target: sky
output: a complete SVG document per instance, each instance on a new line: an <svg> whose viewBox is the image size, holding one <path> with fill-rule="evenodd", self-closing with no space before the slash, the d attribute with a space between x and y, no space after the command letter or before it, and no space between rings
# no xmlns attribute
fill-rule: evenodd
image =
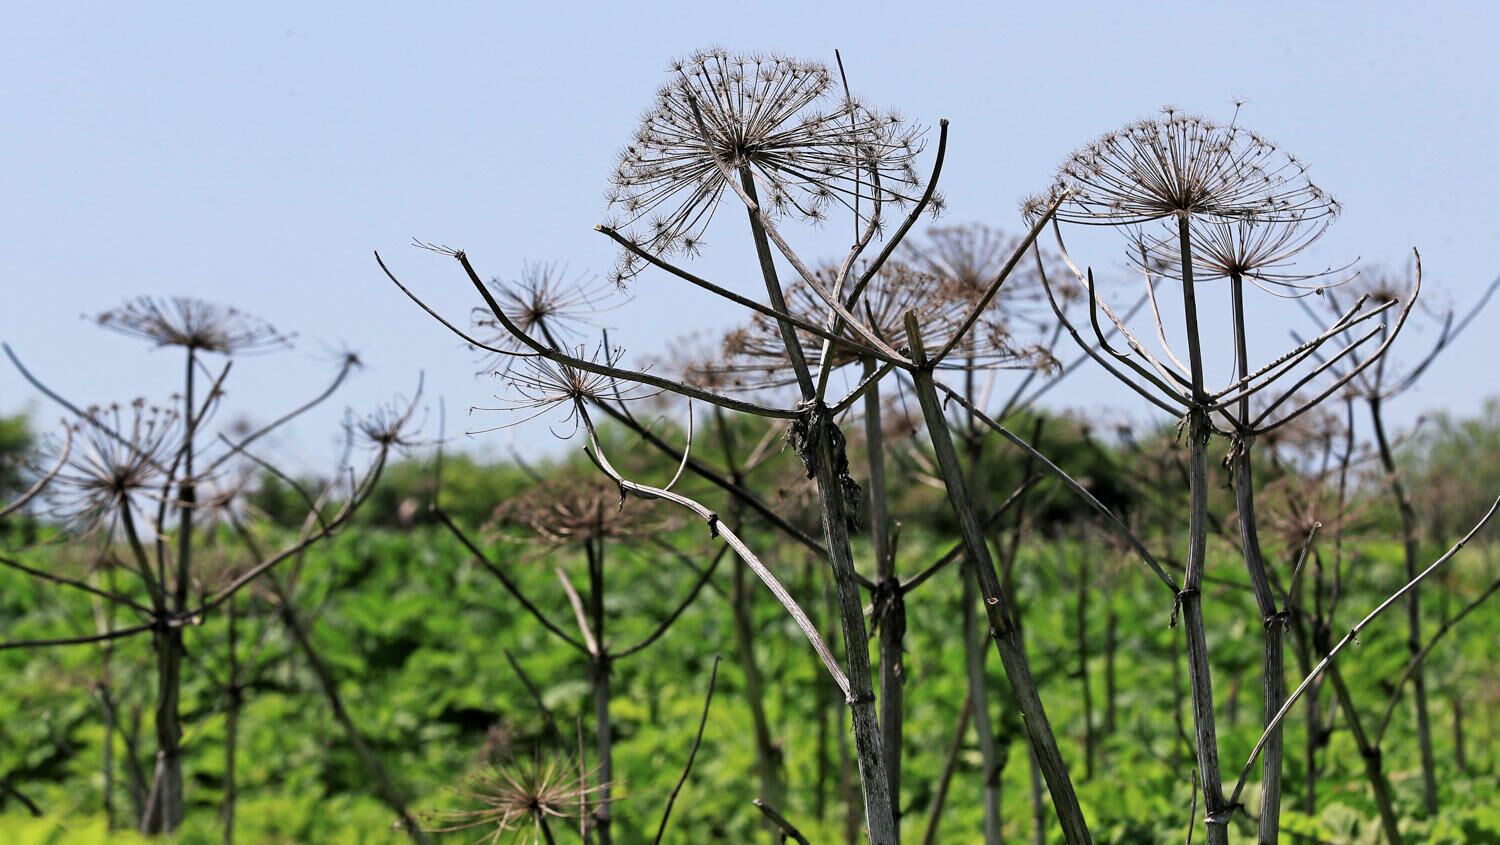
<svg viewBox="0 0 1500 845"><path fill-rule="evenodd" d="M709 45L831 62L840 49L856 93L928 126L951 120L944 223L980 222L1015 231L1019 199L1044 189L1066 155L1102 133L1170 105L1225 119L1243 98L1241 121L1307 161L1312 177L1346 207L1314 259L1361 259L1400 268L1419 247L1433 303L1464 306L1500 273L1500 71L1493 60L1500 10L1495 4L1285 3L908 4L698 3L497 3L17 4L7 10L0 73L0 336L51 387L80 403L167 397L180 381L180 359L80 320L137 295L188 295L236 306L299 335L296 350L237 362L223 413L266 420L322 389L342 348L355 349L368 365L328 406L301 420L281 438L291 470L325 466L337 449L342 408L367 409L425 381L433 435L441 396L449 436L505 423L504 415L467 409L492 405L504 385L475 374L477 358L384 280L371 255L378 249L408 284L456 322L466 323L473 293L452 261L411 247L412 238L464 247L484 276L516 277L526 261L558 261L577 273L607 273L615 251L592 227L606 218L606 180L673 58ZM600 317L634 359L660 354L686 333L722 330L744 316L664 276L646 274L632 283L630 300ZM1493 326L1497 304L1391 412L1403 424L1432 409L1471 413L1500 389ZM694 270L753 294L756 278L746 234L719 222ZM1053 395L1058 406L1149 413L1104 375L1083 372ZM1259 354L1270 357L1310 323L1285 303L1256 301L1250 311ZM463 440L477 451L555 452L558 448L545 421ZM0 414L32 409L44 426L61 414L0 360ZM848 236L831 231L788 231L808 256L834 255ZM1080 259L1103 268L1120 267L1120 244L1094 240Z"/></svg>

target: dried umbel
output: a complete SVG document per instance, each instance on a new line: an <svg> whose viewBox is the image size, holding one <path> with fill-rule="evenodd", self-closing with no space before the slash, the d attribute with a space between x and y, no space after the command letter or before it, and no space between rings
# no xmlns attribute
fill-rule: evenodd
<svg viewBox="0 0 1500 845"><path fill-rule="evenodd" d="M1162 117L1140 121L1107 134L1076 153L1060 168L1053 196L1066 192L1069 196L1057 213L1059 219L1083 224L1106 225L1138 224L1170 217L1232 219L1249 218L1265 222L1311 220L1335 212L1336 203L1307 179L1301 162L1258 135L1231 122L1223 125L1198 116L1165 109Z"/></svg>
<svg viewBox="0 0 1500 845"><path fill-rule="evenodd" d="M637 499L623 497L618 487L601 483L596 479L563 478L541 484L523 496L514 497L496 509L492 525L511 526L527 531L528 539L550 546L597 540L625 540L647 536L662 530L661 521L651 519L652 508Z"/></svg>
<svg viewBox="0 0 1500 845"><path fill-rule="evenodd" d="M397 401L382 404L363 416L350 416L346 421L346 428L359 442L382 451L410 448L420 444L414 433L420 426L413 421L419 404L420 392L419 387L418 398L409 402Z"/></svg>
<svg viewBox="0 0 1500 845"><path fill-rule="evenodd" d="M1337 484L1337 468L1319 472L1291 473L1269 483L1264 493L1268 505L1265 510L1264 527L1277 536L1288 549L1299 549L1317 532L1331 537L1343 532L1356 532L1368 521L1370 507L1367 499L1340 495Z"/></svg>
<svg viewBox="0 0 1500 845"><path fill-rule="evenodd" d="M576 764L558 755L503 766L487 768L468 775L455 791L460 797L477 806L469 809L437 811L425 815L435 824L431 832L488 831L477 841L490 843L513 842L549 843L554 841L553 825L562 824L576 825L586 818L597 805L605 783L590 782L589 773L581 771Z"/></svg>
<svg viewBox="0 0 1500 845"><path fill-rule="evenodd" d="M554 408L565 408L565 415L561 422L574 424L574 433L581 420L578 410L584 402L609 400L626 401L648 398L661 392L634 382L622 382L609 375L533 355L524 358L502 375L517 396L504 399L505 405L495 408L475 408L480 410L525 411L527 415L497 427L506 428L527 422ZM601 345L591 355L585 347L579 346L575 350L577 360L599 363L602 369L616 365L624 352L619 348L606 348Z"/></svg>
<svg viewBox="0 0 1500 845"><path fill-rule="evenodd" d="M612 291L609 286L586 274L570 277L567 268L554 263L526 263L519 278L508 280L492 279L489 287L508 318L527 335L560 347L576 344L581 340L585 329L597 329L596 315L616 304L609 301ZM473 325L486 333L480 337L489 347L522 353L529 350L486 309L475 308L473 314ZM508 369L515 359L501 356L488 369Z"/></svg>
<svg viewBox="0 0 1500 845"><path fill-rule="evenodd" d="M98 325L125 335L150 341L159 347L176 346L198 351L234 355L279 349L290 345L291 337L280 333L269 323L233 308L187 297L156 298L138 297L113 310L101 313L95 319Z"/></svg>
<svg viewBox="0 0 1500 845"><path fill-rule="evenodd" d="M181 447L181 427L176 412L146 405L142 399L129 405L87 409L85 420L78 424L69 457L46 490L51 512L75 532L84 533L103 527L112 529L119 518L134 518L150 501L160 501L168 469Z"/></svg>
<svg viewBox="0 0 1500 845"><path fill-rule="evenodd" d="M972 306L998 278L1021 243L1021 239L980 223L930 228L921 240L902 243L908 263L945 281L948 296ZM977 325L975 347L1000 352L1014 364L1024 365L1029 361L1046 366L1051 360L1046 351L1056 327L1037 271L1028 261L1013 267ZM1053 291L1065 302L1082 297L1082 288L1055 282ZM1049 267L1057 263L1054 256L1044 253L1041 260ZM1062 279L1063 272L1049 274Z"/></svg>
<svg viewBox="0 0 1500 845"><path fill-rule="evenodd" d="M1192 273L1195 282L1232 278L1245 280L1272 294L1285 297L1300 297L1342 284L1348 280L1339 277L1350 265L1309 270L1297 268L1294 261L1321 237L1338 215L1339 207L1334 204L1327 213L1310 219L1300 214L1293 214L1282 220L1262 221L1250 218L1212 219L1197 222L1193 227ZM1182 262L1178 233L1164 229L1155 231L1141 229L1134 237L1136 244L1131 256L1132 262L1146 271L1181 280Z"/></svg>
<svg viewBox="0 0 1500 845"><path fill-rule="evenodd" d="M890 260L871 279L854 311L873 335L899 349L907 343L904 317L908 310L916 310L924 343L931 348L941 348L960 328L986 286L971 288L954 283L951 278ZM795 383L778 322L769 316L756 315L749 325L727 332L718 361L701 364L699 371L734 389L780 388ZM941 365L945 368L976 365L992 367L1014 366L1029 367L1051 359L1032 343L1020 341L997 297L963 338L953 359ZM792 283L785 292L788 313L813 324L827 323L828 304L803 282ZM860 362L857 350L835 344L828 365L835 369ZM797 333L807 360L818 360L823 340L805 332ZM831 282L837 270L825 269L821 274L826 282ZM845 326L843 336L856 343L859 339Z"/></svg>
<svg viewBox="0 0 1500 845"><path fill-rule="evenodd" d="M892 114L879 113L844 95L825 66L778 56L742 56L711 49L670 65L671 80L658 91L654 107L645 115L634 142L625 149L612 179L609 203L624 215L618 229L628 230L638 246L658 255L693 254L701 249L703 234L727 189L725 170L750 185L767 214L819 221L835 204L867 216L873 199L899 204L915 198L918 179L912 163L920 148L920 131ZM616 276L619 281L640 269L635 257L626 255Z"/></svg>

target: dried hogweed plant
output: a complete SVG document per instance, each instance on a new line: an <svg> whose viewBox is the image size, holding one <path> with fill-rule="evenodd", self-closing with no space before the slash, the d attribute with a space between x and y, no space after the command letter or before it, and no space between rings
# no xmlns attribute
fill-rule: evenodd
<svg viewBox="0 0 1500 845"><path fill-rule="evenodd" d="M594 702L593 715L599 783L588 813L590 828L601 842L613 841L614 730L611 722L612 675L616 662L640 654L662 639L698 597L714 575L723 553L694 575L686 594L656 621L647 635L620 645L608 635L613 628L607 609L609 592L640 587L639 576L624 571L609 575L623 563L624 552L610 554L613 546L627 547L666 528L666 524L644 503L627 501L617 487L588 479L564 478L542 483L528 493L502 505L495 514L492 529L506 530L512 540L533 543L558 561L553 568L572 613L572 625L555 620L523 587L499 555L491 552L438 505L433 506L437 519L545 630L587 660L589 682ZM562 560L581 551L587 575L580 591ZM560 400L578 410L586 399L583 394Z"/></svg>
<svg viewBox="0 0 1500 845"><path fill-rule="evenodd" d="M900 340L886 337L862 312L864 293L923 213L932 207L946 143L946 122L942 122L932 174L923 187L912 175L918 130L835 96L830 72L798 61L742 59L711 51L676 66L617 172L612 200L628 215L619 225L599 227L626 252L616 280L655 268L776 322L801 400L791 407L736 398L684 382L570 354L557 344L528 335L508 317L461 250L437 248L458 261L497 321L521 341L528 356L628 383L657 388L730 411L789 421L790 441L818 489L826 559L836 588L846 659L835 658L817 629L767 566L712 509L665 486L644 484L624 477L601 450L590 408L619 403L595 395L569 398L590 438L590 456L630 495L667 500L697 514L758 575L796 622L849 702L869 839L876 844L898 841L889 768L880 733L866 640L861 584L848 534L860 507L838 418L893 369L911 373L932 411L926 421L934 440L950 444L937 452L953 489L949 504L973 530L965 532L965 549L981 579L985 612L1069 842L1089 841L1086 825L1013 625L937 400L930 375L965 341L1051 214L1038 221L952 329L926 349L920 327L932 301L903 315ZM764 302L739 294L668 261L673 255L692 255L715 210L731 195L744 207L766 287ZM832 274L819 273L792 247L780 225L819 220L830 207L850 211L857 226L857 239ZM828 397L836 351L871 359L873 369L840 400ZM815 319L802 318L789 310L777 262L785 262L822 304ZM898 226L887 226L884 214L891 205L908 207ZM816 357L803 348L798 331L822 341ZM824 96L834 98L831 112L816 109ZM879 238L883 244L874 258L861 259Z"/></svg>
<svg viewBox="0 0 1500 845"><path fill-rule="evenodd" d="M1274 574L1267 565L1258 539L1251 457L1252 442L1292 423L1380 363L1414 307L1422 279L1418 260L1409 296L1404 301L1357 298L1314 336L1252 371L1248 355L1245 281L1298 295L1336 285L1337 269L1300 273L1290 262L1325 232L1340 210L1336 202L1307 179L1305 166L1271 143L1233 123L1220 124L1167 109L1164 115L1107 135L1073 156L1060 170L1050 201L1063 201L1056 217L1065 222L1121 227L1131 245L1132 259L1146 280L1159 352L1153 353L1096 292L1092 273L1073 264L1056 223L1057 244L1074 278L1087 289L1094 360L1152 404L1181 418L1189 443L1189 544L1184 579L1174 598L1174 620L1180 612L1186 634L1197 761L1209 842L1227 842L1229 825L1251 766L1263 753L1260 819L1261 841L1274 841L1279 831L1282 758L1281 721L1298 693L1288 696L1283 682L1285 608L1273 591ZM1263 621L1264 735L1229 794L1223 789L1201 596L1209 521L1207 446L1215 433L1228 435L1242 553ZM1196 283L1213 279L1229 280L1235 380L1216 391L1206 386ZM1181 282L1186 355L1172 349L1151 282L1157 273ZM1110 344L1099 326L1102 310L1126 344L1123 350ZM1068 330L1082 345L1083 333L1067 321ZM1058 319L1067 320L1054 296ZM1394 322L1373 322L1393 313Z"/></svg>
<svg viewBox="0 0 1500 845"><path fill-rule="evenodd" d="M1500 286L1498 277L1462 316L1456 309L1419 308L1415 316L1420 328L1431 338L1429 348L1414 361L1399 362L1394 355L1385 356L1372 368L1357 368L1328 356L1321 356L1335 373L1349 371L1349 392L1364 405L1388 490L1400 516L1406 578L1416 578L1421 562L1416 512L1409 493L1398 472L1396 454L1384 415L1389 403L1411 389L1440 355L1471 325ZM1436 814L1439 777L1433 745L1426 676L1419 658L1424 645L1420 591L1414 588L1406 595L1407 648L1415 663L1411 676L1413 709L1422 764L1423 804L1426 814ZM1345 288L1330 290L1320 303L1329 314L1347 311L1352 302L1365 301L1380 304L1415 299L1415 291L1400 273L1378 270L1365 273ZM1309 314L1317 316L1316 309L1307 307Z"/></svg>
<svg viewBox="0 0 1500 845"><path fill-rule="evenodd" d="M1405 302L1357 301L1314 336L1251 370L1245 283L1294 294L1334 286L1343 268L1303 273L1293 263L1335 220L1339 206L1309 179L1301 162L1250 130L1172 111L1102 137L1066 162L1050 192L1023 205L1028 232L1012 240L980 230L933 234L928 244L905 244L921 215L942 205L936 191L948 140L943 120L929 177L916 178L921 131L859 104L826 68L799 61L708 52L677 62L616 170L608 200L621 217L597 228L623 251L613 280L622 285L650 271L676 278L741 309L749 320L718 358L673 377L626 365L614 352L590 355L550 332L519 324L462 249L417 243L457 262L504 340L477 341L431 309L376 255L386 276L425 311L475 346L523 361L531 376L515 386L520 410L558 409L586 435L588 456L624 495L667 502L694 515L755 574L797 625L849 706L867 838L877 845L899 842L900 633L881 647L881 708L868 652L865 595L881 634L898 631L902 592L942 568L943 560L909 580L894 576L894 532L884 508L882 383L910 386L931 454L923 458L945 493L962 541L945 561L965 560L972 587L971 639L988 636L1000 657L1035 764L1038 792L1047 794L1067 843L1092 839L1029 664L1011 596L989 542L994 520L1006 507L975 500L975 447L961 455L954 431L968 444L992 430L1023 452L1028 474L1048 472L1092 508L1173 597L1172 615L1185 628L1198 768L1209 843L1223 843L1248 771L1264 751L1261 835L1276 838L1282 761L1280 723L1302 690L1287 695L1280 680L1286 605L1278 601L1256 535L1250 461L1252 442L1293 423L1380 361L1412 311L1421 272ZM1029 370L1072 371L1051 358L1052 343L1067 332L1084 354L1181 423L1189 441L1187 561L1179 584L1123 519L1037 449L1002 420L1046 391L1026 378L993 418L977 376L1020 352ZM1265 735L1227 795L1218 754L1202 597L1208 527L1208 446L1215 433L1229 438L1244 557L1264 623ZM823 541L805 535L728 460L718 469L692 454L695 405L708 405L715 416L748 415L782 427L815 493ZM751 510L825 560L845 653L836 656L823 634L741 532L737 518ZM1120 228L1146 287L1136 306L1120 317L1068 254L1060 222ZM743 207L766 295L750 297L675 262L699 254L721 205ZM1196 301L1198 281L1229 280L1236 377L1217 389L1208 386ZM595 418L599 413L621 423L679 465L671 479L656 485L629 477L606 454ZM804 259L784 226L822 223L833 213L849 215L854 239L845 255L828 264ZM672 445L630 410L633 390L687 399L687 445ZM1181 356L1171 347L1155 289L1164 278L1180 282L1187 349ZM689 471L723 489L736 509L734 521L676 487ZM867 481L859 483L842 420L864 401ZM856 568L852 532L870 535L876 578ZM1127 320L1144 309L1162 349L1152 353ZM1045 259L1035 240L1049 224L1057 236L1059 261ZM1090 338L1066 313L1087 302ZM589 616L581 598L574 602L585 640ZM953 372L965 374L965 390L946 384ZM774 777L766 773L761 794L774 793ZM966 416L958 427L948 415L955 406ZM1030 251L1037 269L1017 270Z"/></svg>
<svg viewBox="0 0 1500 845"><path fill-rule="evenodd" d="M209 437L209 424L222 404L226 379L235 356L283 349L290 340L266 323L236 310L188 298L161 299L139 298L95 318L99 325L163 348L180 349L185 363L177 410L159 409L140 401L127 408L80 407L36 378L6 345L5 351L25 379L72 414L73 435L67 456L41 486L41 493L70 530L107 547L100 560L122 559L131 585L90 592L140 618L134 625L107 628L92 636L0 643L0 648L37 648L112 642L149 633L155 658L154 763L144 784L138 826L145 833L168 833L178 828L184 813L182 690L186 654L185 635L275 566L334 533L351 518L377 481L392 443L383 444L361 476L350 475L342 500L329 514L318 512L316 526L289 544L247 563L236 577L220 584L196 561L195 554L220 522L200 518L207 513L229 513L223 492L251 465L280 473L251 449L254 443L330 397L358 364L356 358L346 357L328 388L270 423L236 436ZM222 359L222 367L210 368L212 357Z"/></svg>

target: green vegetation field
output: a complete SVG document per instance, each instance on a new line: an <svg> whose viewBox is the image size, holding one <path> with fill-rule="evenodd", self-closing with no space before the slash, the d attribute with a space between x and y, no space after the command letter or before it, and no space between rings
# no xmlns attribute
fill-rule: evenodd
<svg viewBox="0 0 1500 845"><path fill-rule="evenodd" d="M418 813L464 806L461 778L487 763L525 761L550 752L576 759L580 728L591 755L592 705L584 660L540 627L450 534L409 504L431 495L432 464L413 460L393 467L365 519L298 560L295 602L353 720ZM1097 842L1182 842L1193 799L1191 726L1172 596L1067 503L1067 493L1046 482L1033 491L1012 569L1028 651ZM696 764L680 792L665 843L772 841L754 807L756 751L728 598L739 576L733 556L722 559L708 586L652 649L615 664L611 713L616 740L615 841L650 842L689 752L714 658L724 657ZM5 843L132 842L133 833L107 833L101 790L106 741L113 756L116 823L132 826L129 765L149 768L152 661L147 637L114 643L107 676L120 730L105 738L100 697L105 651L99 644L0 653L0 779L47 815L35 819L16 794L0 794L0 829ZM262 587L239 603L239 655L245 674L238 754L238 841L282 843L406 842L272 607L272 596ZM1496 741L1500 688L1493 665L1500 615L1481 607L1446 634L1427 663L1443 812L1422 818L1417 753L1406 699L1395 705L1383 760L1410 842L1500 842ZM852 771L846 714L805 639L752 577L755 656L763 676L770 729L782 754L788 796L781 810L815 843L858 841L858 782ZM965 703L959 569L949 567L907 598L903 829L918 842ZM1260 627L1237 552L1223 533L1214 538L1206 591L1225 769L1235 774L1260 732ZM647 541L607 545L607 640L619 646L643 638L686 594L721 545L700 525L677 522ZM573 618L554 566L579 579L587 565L576 551L539 545L523 531L482 526L494 505L532 485L516 468L449 459L442 499L549 618ZM225 616L188 630L183 703L189 810L180 843L219 842L228 695L215 681L228 675ZM1307 720L1301 705L1288 721L1285 830L1306 842L1364 843L1380 836L1362 761L1341 716L1319 751L1314 813L1306 814ZM0 623L11 640L93 633L96 609L82 592L60 592L17 571L0 571ZM1342 659L1344 675L1366 723L1378 722L1407 658L1400 618L1392 613L1364 632ZM1346 627L1402 583L1399 543L1374 538L1385 518L1377 512L1365 530L1346 538L1340 625ZM1003 674L990 654L991 719L1006 755L1001 780L1006 841L1030 841L1034 823L1030 766ZM833 632L824 573L806 550L757 525L745 534L823 630ZM1430 632L1500 576L1495 545L1479 542L1463 552L1423 596ZM936 842L979 842L982 773L971 726L964 734ZM901 570L914 572L949 549L932 491L914 489L899 498ZM97 563L96 548L34 526L10 525L7 545L31 540L25 559L86 580ZM275 496L266 492L257 533L269 544L292 533L274 520ZM223 531L205 554L228 572L242 552ZM1297 550L1271 539L1266 550L1278 572L1289 572ZM594 483L586 468L558 465L543 471L578 484ZM507 651L530 678L554 721L550 722L507 659ZM1287 671L1294 686L1306 669L1292 638ZM1167 561L1181 556L1165 538L1148 534ZM1045 840L1059 842L1044 798ZM1444 535L1423 544L1434 555L1455 538ZM1327 537L1317 550L1331 566L1333 541ZM450 838L473 842L488 831L474 830ZM1325 688L1319 694L1325 716L1335 707ZM1241 802L1256 807L1255 777ZM700 482L687 481L694 494L717 495ZM1095 489L1110 481L1096 465ZM1002 551L1010 528L993 536Z"/></svg>

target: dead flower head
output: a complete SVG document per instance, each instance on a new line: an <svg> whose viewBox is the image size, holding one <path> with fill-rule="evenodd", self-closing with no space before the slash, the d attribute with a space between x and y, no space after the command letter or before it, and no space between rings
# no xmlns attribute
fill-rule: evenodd
<svg viewBox="0 0 1500 845"><path fill-rule="evenodd" d="M1328 288L1345 283L1348 279L1339 277L1350 265L1304 270L1295 265L1296 258L1320 238L1339 214L1338 206L1311 219L1295 212L1280 220L1262 221L1251 218L1210 219L1197 222L1193 228L1192 267L1195 283L1233 277L1245 280L1274 295L1294 298L1315 293L1320 295ZM1173 231L1150 232L1143 228L1135 234L1131 260L1141 269L1180 280L1182 276L1182 261L1178 235L1173 226Z"/></svg>
<svg viewBox="0 0 1500 845"><path fill-rule="evenodd" d="M545 546L556 546L596 540L627 540L650 535L662 529L661 521L653 518L653 507L637 499L622 497L620 488L591 477L586 478L566 477L542 483L523 496L514 497L497 508L491 526L512 526L526 532L528 539Z"/></svg>
<svg viewBox="0 0 1500 845"><path fill-rule="evenodd" d="M520 278L507 280L493 279L489 286L507 317L526 334L554 346L565 347L581 341L584 329L598 329L594 315L620 304L607 302L614 291L606 284L587 274L569 277L567 267L552 263L529 263L524 264ZM526 352L530 349L503 327L489 310L475 308L472 325L488 334L481 338L490 347L515 352ZM501 360L487 369L507 369L516 359L501 355Z"/></svg>
<svg viewBox="0 0 1500 845"><path fill-rule="evenodd" d="M150 341L159 347L176 346L198 351L232 355L273 350L289 346L292 338L277 331L271 324L233 308L188 297L153 298L139 297L128 301L119 308L101 313L94 318L98 325L128 336Z"/></svg>
<svg viewBox="0 0 1500 845"><path fill-rule="evenodd" d="M554 841L551 828L554 824L577 824L594 810L605 784L593 781L577 764L558 754L479 770L467 776L455 792L473 807L463 809L436 811L424 814L434 826L430 832L486 831L479 842L523 842L537 843Z"/></svg>
<svg viewBox="0 0 1500 845"><path fill-rule="evenodd" d="M724 168L749 185L767 214L819 222L832 206L842 206L861 214L869 213L871 196L899 205L914 198L918 178L912 163L920 148L921 131L894 114L877 112L844 94L825 65L777 56L734 55L721 50L707 50L670 65L671 80L658 91L653 108L645 115L634 141L622 152L607 199L624 217L619 227L643 249L656 255L695 254L702 248L702 236L727 189ZM621 282L641 269L635 255L624 255L615 280Z"/></svg>
<svg viewBox="0 0 1500 845"><path fill-rule="evenodd" d="M83 534L101 527L110 528L128 512L132 518L143 509L146 500L160 500L170 465L182 442L178 415L173 411L147 405L142 399L127 405L88 409L86 419L78 424L69 458L46 489L52 512L73 531Z"/></svg>
<svg viewBox="0 0 1500 845"><path fill-rule="evenodd" d="M416 437L416 431L422 426L416 420L422 389L419 383L416 395L409 401L398 399L377 405L373 410L361 416L347 415L345 425L357 441L378 450L398 450L411 448L422 444Z"/></svg>
<svg viewBox="0 0 1500 845"><path fill-rule="evenodd" d="M1093 225L1131 225L1172 217L1231 219L1247 218L1262 221L1312 220L1335 212L1337 203L1307 179L1304 164L1264 138L1231 122L1224 124L1167 108L1159 118L1142 120L1105 135L1073 155L1060 168L1052 196L1068 195L1057 215L1059 219Z"/></svg>
<svg viewBox="0 0 1500 845"><path fill-rule="evenodd" d="M661 391L633 382L622 382L613 376L535 355L524 358L506 372L496 374L503 376L514 393L514 397L503 399L503 406L492 408L477 408L473 410L526 412L526 416L483 431L520 425L558 407L566 409L560 423L573 425L573 431L566 435L570 438L582 421L581 410L585 402L599 400L629 401L653 396ZM609 367L618 363L624 351L619 348L608 348L601 345L591 353L583 345L572 349L574 358Z"/></svg>

